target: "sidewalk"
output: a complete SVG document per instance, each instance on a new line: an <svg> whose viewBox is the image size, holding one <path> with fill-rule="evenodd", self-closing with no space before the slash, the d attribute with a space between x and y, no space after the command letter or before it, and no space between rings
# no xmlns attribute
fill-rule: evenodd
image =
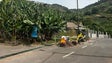
<svg viewBox="0 0 112 63"><path fill-rule="evenodd" d="M8 57L9 56L18 54L26 52L32 50L37 49L42 47L42 45L37 45L33 46L35 45L31 46L25 46L21 45L17 46L7 46L3 44L0 43L0 59L5 58L3 57Z"/></svg>

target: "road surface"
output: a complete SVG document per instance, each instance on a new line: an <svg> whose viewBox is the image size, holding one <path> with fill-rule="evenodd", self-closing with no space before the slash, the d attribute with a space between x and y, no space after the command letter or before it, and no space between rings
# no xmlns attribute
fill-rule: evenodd
<svg viewBox="0 0 112 63"><path fill-rule="evenodd" d="M47 46L42 48L27 52L20 54L5 58L1 59L0 58L0 63L112 63L112 39L96 39L94 40L93 40L89 42L83 43L85 44L78 45L74 47L68 47L62 48L64 47L58 47L54 45L52 46Z"/></svg>

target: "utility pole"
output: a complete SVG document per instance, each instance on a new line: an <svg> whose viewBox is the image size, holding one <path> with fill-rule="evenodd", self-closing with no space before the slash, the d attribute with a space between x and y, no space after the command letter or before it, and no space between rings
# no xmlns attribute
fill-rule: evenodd
<svg viewBox="0 0 112 63"><path fill-rule="evenodd" d="M77 1L77 21L78 31L78 35L79 33L79 4L78 0Z"/></svg>

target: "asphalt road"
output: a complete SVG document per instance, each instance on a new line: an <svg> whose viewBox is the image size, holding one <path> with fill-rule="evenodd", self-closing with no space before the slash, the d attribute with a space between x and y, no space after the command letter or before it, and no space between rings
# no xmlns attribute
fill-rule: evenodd
<svg viewBox="0 0 112 63"><path fill-rule="evenodd" d="M0 59L0 63L112 63L112 39L97 39L93 40L89 42L83 43L85 44L78 45L74 47L70 47L72 48L68 47L64 48L55 46L56 45L52 46L46 46L46 47L35 50L28 52L23 53L18 55L13 56L2 59Z"/></svg>

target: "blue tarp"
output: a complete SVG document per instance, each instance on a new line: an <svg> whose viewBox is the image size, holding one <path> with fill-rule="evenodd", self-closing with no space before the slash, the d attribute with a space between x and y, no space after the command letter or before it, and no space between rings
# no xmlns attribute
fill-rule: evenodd
<svg viewBox="0 0 112 63"><path fill-rule="evenodd" d="M37 38L38 36L38 30L37 26L33 26L33 29L31 35L32 38Z"/></svg>

